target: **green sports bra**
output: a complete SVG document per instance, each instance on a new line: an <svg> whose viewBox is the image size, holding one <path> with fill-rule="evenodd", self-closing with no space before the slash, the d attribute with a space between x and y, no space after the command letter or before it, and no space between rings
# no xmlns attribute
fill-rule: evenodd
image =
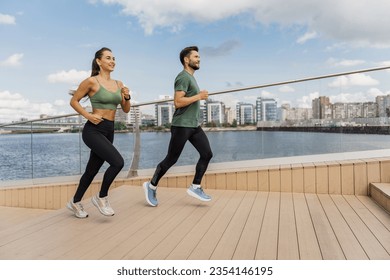
<svg viewBox="0 0 390 280"><path fill-rule="evenodd" d="M92 96L91 95L90 100L92 107L92 108L101 109L105 109L116 110L118 105L121 103L122 99L121 90L118 84L116 80L116 82L118 86L118 90L115 92L111 92L106 89L101 85L97 79L96 79L98 82L100 86L99 90Z"/></svg>

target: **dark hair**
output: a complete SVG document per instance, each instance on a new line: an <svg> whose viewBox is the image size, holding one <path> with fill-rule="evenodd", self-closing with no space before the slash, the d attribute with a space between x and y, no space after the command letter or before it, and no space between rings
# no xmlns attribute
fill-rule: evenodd
<svg viewBox="0 0 390 280"><path fill-rule="evenodd" d="M180 60L182 64L183 66L184 64L184 58L190 55L191 52L194 51L198 52L199 51L197 46L189 46L191 47L187 47L183 49L180 53Z"/></svg>
<svg viewBox="0 0 390 280"><path fill-rule="evenodd" d="M94 76L98 75L100 71L100 68L96 61L96 59L101 59L104 51L112 51L109 48L103 47L95 53L95 56L92 62L92 68L91 77Z"/></svg>

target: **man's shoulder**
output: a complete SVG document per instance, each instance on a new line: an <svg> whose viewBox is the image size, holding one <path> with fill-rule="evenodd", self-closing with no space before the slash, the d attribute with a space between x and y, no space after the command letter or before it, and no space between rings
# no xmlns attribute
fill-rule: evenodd
<svg viewBox="0 0 390 280"><path fill-rule="evenodd" d="M185 77L189 77L190 76L188 72L184 70L183 70L177 74L176 79Z"/></svg>

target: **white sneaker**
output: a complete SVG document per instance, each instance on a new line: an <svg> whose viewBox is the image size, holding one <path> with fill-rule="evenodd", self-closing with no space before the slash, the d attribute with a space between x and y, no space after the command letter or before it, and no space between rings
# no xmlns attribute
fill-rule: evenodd
<svg viewBox="0 0 390 280"><path fill-rule="evenodd" d="M108 200L108 196L101 198L100 198L97 193L95 196L93 196L91 200L94 206L96 206L102 215L109 216L113 216L115 213L113 209L112 209Z"/></svg>
<svg viewBox="0 0 390 280"><path fill-rule="evenodd" d="M87 218L88 216L88 214L84 209L81 203L80 202L74 203L72 200L68 202L66 206L69 210L73 212L77 218Z"/></svg>

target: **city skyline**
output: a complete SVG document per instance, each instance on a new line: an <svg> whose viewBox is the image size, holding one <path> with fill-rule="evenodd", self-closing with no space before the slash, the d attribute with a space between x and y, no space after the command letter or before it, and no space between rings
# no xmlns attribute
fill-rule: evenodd
<svg viewBox="0 0 390 280"><path fill-rule="evenodd" d="M0 33L4 41L0 55L0 122L8 122L22 118L38 118L40 114L55 115L74 113L69 104L68 90L75 88L81 80L89 76L91 62L95 51L103 46L110 47L117 59L117 65L112 77L123 81L133 92L133 101L146 102L157 100L161 95L173 95L173 80L182 67L178 58L179 50L188 45L200 46L201 69L195 74L200 87L211 92L248 86L376 67L390 64L390 39L388 39L390 20L387 16L388 1L381 0L371 1L365 0L321 1L291 0L287 6L282 0L209 1L193 1L190 6L178 0L165 1L105 0L21 0L17 1L2 1L0 8ZM260 91L261 96L273 98L279 103L289 103L295 107L310 107L311 99L325 94L336 102L360 100L372 100L375 95L387 95L390 91L389 70L328 79L316 82L265 88ZM259 92L252 90L217 97L230 106L238 102L254 102ZM143 110L153 111L153 107L149 106Z"/></svg>

